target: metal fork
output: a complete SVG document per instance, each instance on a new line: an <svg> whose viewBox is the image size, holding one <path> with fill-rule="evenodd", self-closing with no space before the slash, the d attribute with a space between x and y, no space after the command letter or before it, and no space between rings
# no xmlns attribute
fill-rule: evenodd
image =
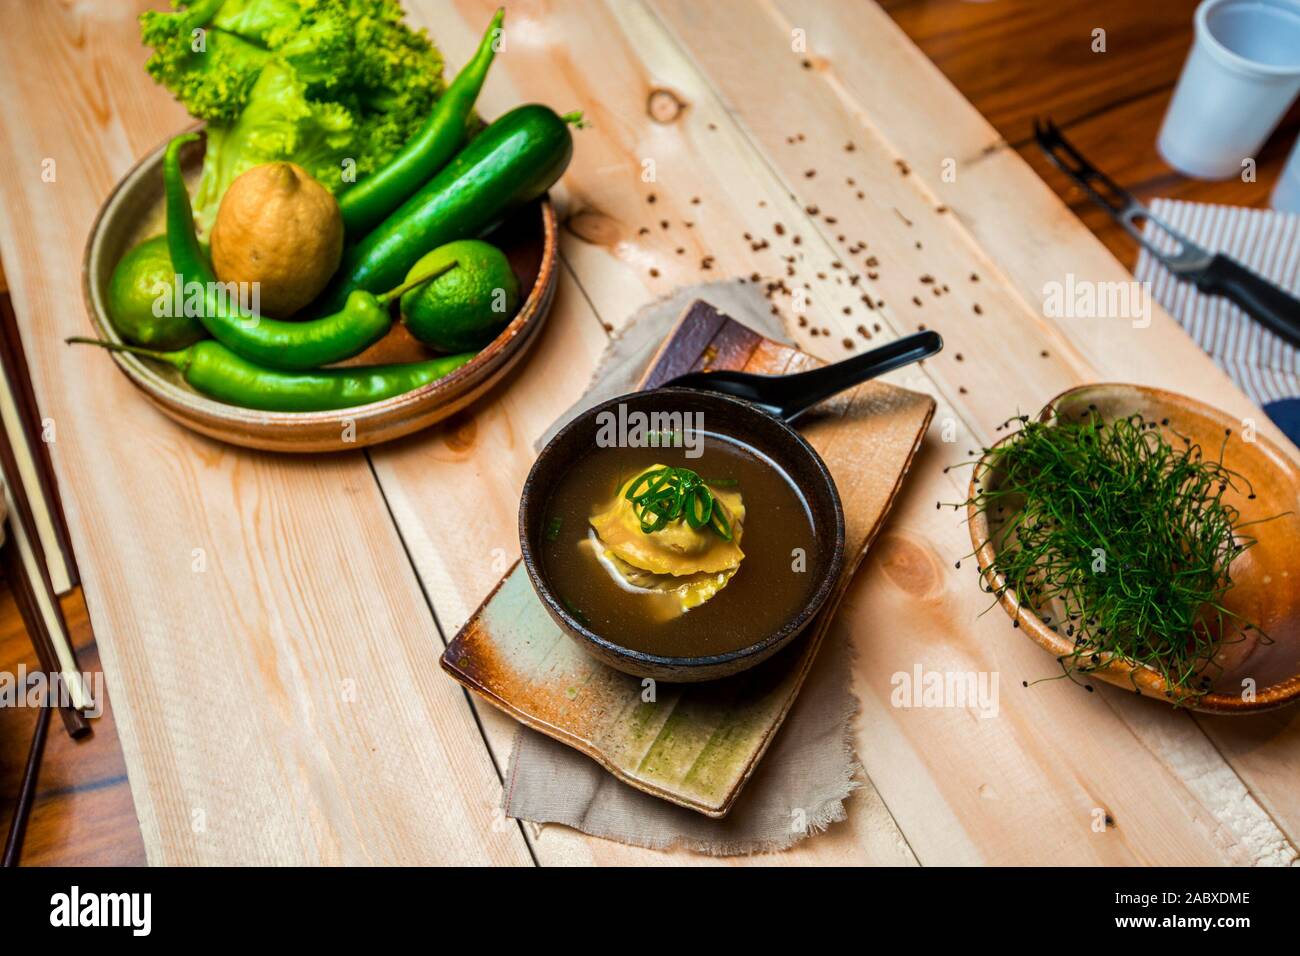
<svg viewBox="0 0 1300 956"><path fill-rule="evenodd" d="M1230 257L1204 249L1170 226L1086 159L1065 137L1054 123L1050 119L1033 123L1035 139L1051 161L1077 184L1136 241L1178 278L1193 282L1200 291L1225 297L1294 347L1300 348L1300 301ZM1178 246L1175 252L1166 251L1145 236L1139 223L1147 219Z"/></svg>

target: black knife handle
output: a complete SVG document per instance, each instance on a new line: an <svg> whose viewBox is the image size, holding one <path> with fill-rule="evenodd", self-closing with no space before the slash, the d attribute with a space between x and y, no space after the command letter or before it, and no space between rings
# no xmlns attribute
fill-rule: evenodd
<svg viewBox="0 0 1300 956"><path fill-rule="evenodd" d="M1197 276L1195 284L1199 290L1227 298L1271 331L1296 348L1300 348L1300 300L1283 290L1228 256L1216 254L1206 268Z"/></svg>

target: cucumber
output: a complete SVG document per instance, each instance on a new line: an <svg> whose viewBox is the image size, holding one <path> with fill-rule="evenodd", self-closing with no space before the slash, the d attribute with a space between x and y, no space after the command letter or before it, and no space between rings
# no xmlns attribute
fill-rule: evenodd
<svg viewBox="0 0 1300 956"><path fill-rule="evenodd" d="M360 242L345 251L342 262L317 311L332 312L357 288L379 293L400 285L412 266L430 250L455 240L480 237L501 222L510 211L540 196L561 177L572 156L573 144L568 122L577 122L576 113L562 118L546 106L531 104L516 108L489 125L425 185Z"/></svg>

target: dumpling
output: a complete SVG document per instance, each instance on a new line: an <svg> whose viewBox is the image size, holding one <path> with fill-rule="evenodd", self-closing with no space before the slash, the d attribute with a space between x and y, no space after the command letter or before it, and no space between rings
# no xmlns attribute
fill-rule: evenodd
<svg viewBox="0 0 1300 956"><path fill-rule="evenodd" d="M601 545L593 530L588 538L579 543L611 577L625 589L643 596L648 601L643 611L649 618L665 622L678 617L683 613L708 601L726 586L737 571L737 567L714 573L704 572L682 576L654 573L637 568L622 560Z"/></svg>
<svg viewBox="0 0 1300 956"><path fill-rule="evenodd" d="M588 520L605 548L630 565L653 573L680 576L706 572L714 573L737 567L744 556L740 546L745 515L743 500L738 490L710 489L716 503L722 506L731 523L732 536L729 542L708 527L694 529L684 520L675 521L652 533L642 532L640 519L626 493L645 473L665 467L655 464L641 471L620 487L613 502Z"/></svg>
<svg viewBox="0 0 1300 956"><path fill-rule="evenodd" d="M648 472L663 469L663 465L654 465L641 471L618 489L615 498L589 519L596 540L592 542L593 550L610 572L634 589L674 596L678 613L698 606L717 594L737 571L745 555L740 547L745 513L743 498L738 490L710 488L715 508L722 508L730 523L731 539L727 540L707 525L696 530L686 520L676 520L653 532L644 532L633 504L627 497L627 491Z"/></svg>
<svg viewBox="0 0 1300 956"><path fill-rule="evenodd" d="M715 572L702 572L681 576L658 574L640 569L620 559L607 549L604 555L611 563L615 572L629 584L637 588L675 594L679 600L682 610L688 610L702 604L717 594L738 570L738 566Z"/></svg>

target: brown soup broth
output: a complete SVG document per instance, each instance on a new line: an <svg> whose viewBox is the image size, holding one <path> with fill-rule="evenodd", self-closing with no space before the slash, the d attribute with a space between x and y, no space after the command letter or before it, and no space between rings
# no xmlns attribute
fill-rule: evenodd
<svg viewBox="0 0 1300 956"><path fill-rule="evenodd" d="M592 631L623 646L642 652L671 657L716 655L749 646L779 629L799 612L818 581L821 570L812 518L804 496L772 460L730 438L706 431L700 456L688 459L683 448L593 448L560 479L545 512L541 556L547 579L570 611ZM624 590L581 542L588 536L590 515L614 499L615 488L654 463L690 468L708 480L735 479L747 512L740 544L745 556L729 584L707 602L665 622L647 613L649 597ZM803 549L803 571L796 570L795 549Z"/></svg>

